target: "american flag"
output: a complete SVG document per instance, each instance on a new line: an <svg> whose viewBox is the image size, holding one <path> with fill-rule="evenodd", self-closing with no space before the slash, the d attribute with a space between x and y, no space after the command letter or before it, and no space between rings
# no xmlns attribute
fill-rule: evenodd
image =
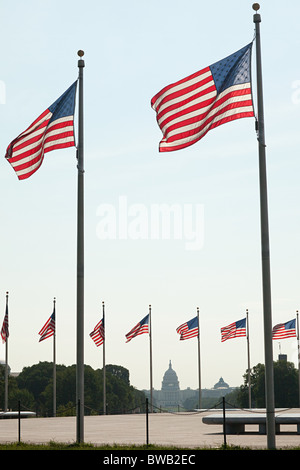
<svg viewBox="0 0 300 470"><path fill-rule="evenodd" d="M2 327L1 331L2 343L6 343L8 336L9 338L8 318L8 306L6 302L6 309L5 313Z"/></svg>
<svg viewBox="0 0 300 470"><path fill-rule="evenodd" d="M126 342L128 342L132 339L137 336L145 333L149 333L149 314L143 318L139 323L130 330L130 332L125 335L127 340Z"/></svg>
<svg viewBox="0 0 300 470"><path fill-rule="evenodd" d="M103 344L104 340L104 319L102 318L97 324L94 328L94 330L90 333L90 337L92 338L95 343L97 347Z"/></svg>
<svg viewBox="0 0 300 470"><path fill-rule="evenodd" d="M75 145L74 132L74 120L75 98L77 81L76 81L47 109L22 133L10 143L7 149L5 157L12 166L20 180L25 179L32 175L41 165L43 161L45 153L54 150L73 146Z"/></svg>
<svg viewBox="0 0 300 470"><path fill-rule="evenodd" d="M221 328L221 341L223 342L229 339L235 338L238 337L245 337L246 335L246 318L243 319L235 322L234 322L225 327Z"/></svg>
<svg viewBox="0 0 300 470"><path fill-rule="evenodd" d="M285 323L281 323L274 326L272 332L272 339L275 340L279 340L292 337L296 337L296 319L291 320Z"/></svg>
<svg viewBox="0 0 300 470"><path fill-rule="evenodd" d="M55 309L54 309L52 314L49 318L45 324L39 332L40 337L41 335L39 342L40 342L54 335L55 331Z"/></svg>
<svg viewBox="0 0 300 470"><path fill-rule="evenodd" d="M195 317L189 321L179 326L176 330L179 335L180 333L180 340L185 340L194 337L198 336L198 317Z"/></svg>
<svg viewBox="0 0 300 470"><path fill-rule="evenodd" d="M241 118L254 116L251 87L251 58L252 42L238 51L223 59L185 78L165 87L151 99L151 105L157 114L156 118L163 135L162 139L159 145L159 151L164 152L178 150L189 146L200 140L210 130L222 124Z"/></svg>

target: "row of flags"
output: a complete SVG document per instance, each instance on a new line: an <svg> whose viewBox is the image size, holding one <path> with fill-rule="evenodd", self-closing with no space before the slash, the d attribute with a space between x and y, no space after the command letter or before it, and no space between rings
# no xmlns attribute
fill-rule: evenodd
<svg viewBox="0 0 300 470"><path fill-rule="evenodd" d="M252 42L225 58L185 78L165 87L151 99L151 106L156 113L156 119L163 136L159 146L159 152L173 151L188 147L203 138L208 131L220 125L237 119L254 116L251 86L251 60ZM5 156L20 180L26 179L38 170L42 164L45 152L75 146L74 126L75 103L77 84L77 80L24 131L8 145Z"/></svg>
<svg viewBox="0 0 300 470"><path fill-rule="evenodd" d="M221 342L231 339L241 337L246 337L246 318L244 318L221 328ZM296 330L296 317L288 322L276 324L272 330L272 336L273 340L279 340L292 337L297 337ZM199 332L199 321L197 316L180 325L175 331L180 335L180 340L186 340L198 336ZM149 333L149 323L150 315L148 314L139 322L125 335L126 339L126 343L130 341L134 338L145 333ZM40 337L39 342L40 342L54 335L55 331L55 306L54 304L53 312L39 332ZM93 330L90 334L91 339L93 340L97 347L103 344L105 337L104 317L95 326ZM1 330L1 335L2 341L4 344L9 336L8 321L8 306L7 303L3 322Z"/></svg>
<svg viewBox="0 0 300 470"><path fill-rule="evenodd" d="M234 322L222 328L221 329L221 342L231 339L241 337L246 337L246 317L244 319ZM280 323L274 326L272 332L272 336L273 340L280 340L285 338L296 337L296 318L285 323ZM180 336L180 340L184 340L199 336L199 321L197 316L192 319L184 323L177 328L176 331ZM125 335L127 342L131 341L135 337L145 333L149 333L149 314L148 314L130 330L130 332ZM99 346L103 343L104 337L104 322L102 318L90 334L90 336L94 341L97 346Z"/></svg>

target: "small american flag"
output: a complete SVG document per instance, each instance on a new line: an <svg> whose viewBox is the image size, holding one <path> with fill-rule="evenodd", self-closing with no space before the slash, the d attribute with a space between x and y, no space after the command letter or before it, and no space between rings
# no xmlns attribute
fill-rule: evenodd
<svg viewBox="0 0 300 470"><path fill-rule="evenodd" d="M281 323L274 326L272 332L272 339L275 340L279 340L292 337L296 337L296 319L291 320L285 323Z"/></svg>
<svg viewBox="0 0 300 470"><path fill-rule="evenodd" d="M139 323L130 330L130 332L125 335L127 340L126 342L128 342L132 339L137 336L145 333L149 333L149 314L143 318Z"/></svg>
<svg viewBox="0 0 300 470"><path fill-rule="evenodd" d="M2 327L1 332L2 342L4 343L6 342L8 337L9 337L8 318L8 306L6 302L6 309L5 313Z"/></svg>
<svg viewBox="0 0 300 470"><path fill-rule="evenodd" d="M194 337L198 336L198 317L194 317L194 318L187 322L179 326L176 330L179 335L180 333L180 340L185 340Z"/></svg>
<svg viewBox="0 0 300 470"><path fill-rule="evenodd" d="M20 180L25 179L32 175L41 165L43 161L45 153L57 149L70 147L75 145L74 132L74 119L75 99L77 80L67 89L63 95L59 98L48 108L22 133L10 143L7 149L5 157L12 166Z"/></svg>
<svg viewBox="0 0 300 470"><path fill-rule="evenodd" d="M96 325L94 328L94 330L90 333L90 337L92 338L95 343L97 347L103 344L104 340L104 319L102 318Z"/></svg>
<svg viewBox="0 0 300 470"><path fill-rule="evenodd" d="M40 337L41 335L39 342L40 342L54 335L55 331L55 309L54 309L52 314L49 318L45 324L39 332Z"/></svg>
<svg viewBox="0 0 300 470"><path fill-rule="evenodd" d="M235 322L225 327L221 328L221 341L223 342L229 339L235 338L238 337L245 337L246 335L246 318L243 319Z"/></svg>
<svg viewBox="0 0 300 470"><path fill-rule="evenodd" d="M223 59L191 75L164 88L152 98L151 105L157 114L156 118L163 135L162 139L159 145L159 151L164 152L178 150L189 146L203 138L208 131L222 124L241 118L254 116L251 87L251 58L252 42L238 51Z"/></svg>

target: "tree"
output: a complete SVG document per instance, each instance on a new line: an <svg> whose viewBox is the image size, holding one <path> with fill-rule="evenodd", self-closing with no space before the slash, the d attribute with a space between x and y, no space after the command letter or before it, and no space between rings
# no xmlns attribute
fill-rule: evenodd
<svg viewBox="0 0 300 470"><path fill-rule="evenodd" d="M53 363L41 362L38 364L24 368L17 378L17 391L24 393L24 399L29 403L32 396L33 402L32 409L42 416L48 416L53 414ZM110 413L119 413L128 412L136 408L140 408L144 409L145 403L145 396L143 392L137 390L129 384L129 371L121 366L113 365L106 366L106 401L108 405L107 410ZM65 415L76 414L76 365L70 366L56 365L56 399L57 417L60 411ZM84 372L85 414L103 414L103 370L98 369L94 370L91 366L85 365Z"/></svg>
<svg viewBox="0 0 300 470"><path fill-rule="evenodd" d="M295 407L299 407L298 388L298 372L295 368L294 364L287 361L279 360L273 363L274 369L274 387L275 407L277 408L281 407L286 408ZM259 363L251 370L251 391L252 407L265 408L265 366ZM248 407L248 372L244 376L244 385L241 386L238 396L239 405L242 407Z"/></svg>

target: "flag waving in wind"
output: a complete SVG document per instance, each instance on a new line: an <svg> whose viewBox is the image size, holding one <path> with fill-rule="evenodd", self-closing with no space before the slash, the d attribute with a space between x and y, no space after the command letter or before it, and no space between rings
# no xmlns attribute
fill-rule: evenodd
<svg viewBox="0 0 300 470"><path fill-rule="evenodd" d="M90 333L90 337L92 338L95 343L97 347L103 344L104 338L104 319L102 318L97 324L94 328L94 330Z"/></svg>
<svg viewBox="0 0 300 470"><path fill-rule="evenodd" d="M281 323L274 326L272 332L272 339L275 340L279 340L291 337L296 337L296 329L295 325L296 323L296 319L291 320L285 323Z"/></svg>
<svg viewBox="0 0 300 470"><path fill-rule="evenodd" d="M245 337L246 335L246 318L243 319L235 322L225 327L221 328L221 341L223 342L229 339L235 338L238 337Z"/></svg>
<svg viewBox="0 0 300 470"><path fill-rule="evenodd" d="M194 318L187 322L179 326L176 330L179 335L180 333L180 340L185 340L194 337L198 336L198 317L194 317Z"/></svg>
<svg viewBox="0 0 300 470"><path fill-rule="evenodd" d="M22 133L10 143L7 149L5 157L12 166L20 180L25 179L32 175L41 165L43 161L45 153L57 149L70 147L75 145L74 132L74 114L76 89L77 81L76 81L48 108Z"/></svg>
<svg viewBox="0 0 300 470"><path fill-rule="evenodd" d="M55 309L54 307L53 313L39 332L40 337L41 335L39 342L40 342L54 335L55 331Z"/></svg>
<svg viewBox="0 0 300 470"><path fill-rule="evenodd" d="M251 87L251 58L252 42L238 51L223 59L191 75L164 88L152 98L151 105L157 114L156 118L163 135L159 148L159 152L164 152L178 150L189 146L200 140L210 130L222 124L241 118L254 116Z"/></svg>
<svg viewBox="0 0 300 470"><path fill-rule="evenodd" d="M130 330L130 332L125 335L127 340L126 342L128 342L132 339L137 336L145 333L149 333L149 314L143 318L139 323Z"/></svg>
<svg viewBox="0 0 300 470"><path fill-rule="evenodd" d="M9 336L8 319L8 304L6 301L6 308L3 323L1 331L2 342L5 343L7 340Z"/></svg>

